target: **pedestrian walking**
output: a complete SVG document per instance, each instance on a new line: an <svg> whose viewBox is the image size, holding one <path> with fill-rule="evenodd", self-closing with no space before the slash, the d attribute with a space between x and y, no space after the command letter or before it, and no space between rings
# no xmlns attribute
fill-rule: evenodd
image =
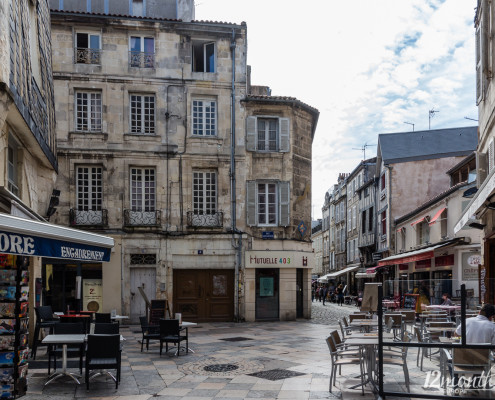
<svg viewBox="0 0 495 400"><path fill-rule="evenodd" d="M337 301L338 305L342 306L344 302L344 300L343 285L341 284L340 283L336 290L337 296Z"/></svg>
<svg viewBox="0 0 495 400"><path fill-rule="evenodd" d="M323 289L323 305L325 305L325 303L328 293L328 285L327 283Z"/></svg>

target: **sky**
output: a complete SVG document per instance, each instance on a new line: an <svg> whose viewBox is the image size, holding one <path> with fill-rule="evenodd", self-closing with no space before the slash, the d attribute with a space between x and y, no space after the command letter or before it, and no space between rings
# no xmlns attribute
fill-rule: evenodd
<svg viewBox="0 0 495 400"><path fill-rule="evenodd" d="M258 0L196 0L196 19L238 23L247 22L248 50L248 64L252 66L251 84L270 86L273 96L291 96L318 109L320 114L313 143L312 164L312 219L320 218L326 191L335 185L339 173L351 172L363 158L362 148L366 145L366 159L375 156L378 133L403 132L434 129L477 125L478 116L475 98L475 59L474 20L476 0ZM429 110L437 111L430 120Z"/></svg>

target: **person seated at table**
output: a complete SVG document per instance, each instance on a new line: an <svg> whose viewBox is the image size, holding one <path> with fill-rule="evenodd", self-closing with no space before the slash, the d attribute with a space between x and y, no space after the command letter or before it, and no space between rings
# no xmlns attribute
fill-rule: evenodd
<svg viewBox="0 0 495 400"><path fill-rule="evenodd" d="M465 322L466 328L466 343L471 344L490 343L495 345L495 324L491 322L491 321L495 315L495 306L491 304L485 303L476 317L467 318ZM461 324L455 329L455 334L459 336L461 335Z"/></svg>
<svg viewBox="0 0 495 400"><path fill-rule="evenodd" d="M452 300L450 299L450 295L447 293L443 293L442 297L443 301L440 305L443 306L452 306L453 304Z"/></svg>

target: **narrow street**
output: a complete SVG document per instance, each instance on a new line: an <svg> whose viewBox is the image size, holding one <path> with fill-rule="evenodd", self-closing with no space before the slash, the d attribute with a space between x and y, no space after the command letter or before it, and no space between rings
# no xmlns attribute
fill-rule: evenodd
<svg viewBox="0 0 495 400"><path fill-rule="evenodd" d="M318 324L331 325L338 329L338 321L342 319L342 317L347 316L353 312L358 310L357 306L351 305L347 305L345 304L341 306L337 305L337 303L325 302L325 305L321 302L314 300L311 305L312 311L312 317L311 322Z"/></svg>

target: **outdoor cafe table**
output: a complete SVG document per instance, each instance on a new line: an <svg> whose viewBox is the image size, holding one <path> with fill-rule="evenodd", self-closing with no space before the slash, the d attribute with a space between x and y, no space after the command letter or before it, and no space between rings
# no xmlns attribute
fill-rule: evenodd
<svg viewBox="0 0 495 400"><path fill-rule="evenodd" d="M52 345L62 345L62 371L60 372L56 371L50 376L45 384L46 385L62 376L67 376L71 378L80 385L79 379L76 379L81 377L81 375L75 374L67 371L67 344L80 344L84 343L86 335L84 334L50 334L45 337L42 342L43 344Z"/></svg>
<svg viewBox="0 0 495 400"><path fill-rule="evenodd" d="M460 310L462 306L458 305L453 305L449 306L445 305L427 305L425 310L429 310L434 309L447 311Z"/></svg>
<svg viewBox="0 0 495 400"><path fill-rule="evenodd" d="M383 300L382 303L383 307L393 309L399 308L400 302L401 301L395 300Z"/></svg>
<svg viewBox="0 0 495 400"><path fill-rule="evenodd" d="M81 344L85 342L87 335L85 334L48 334L42 341L43 344L52 345L62 345L62 372L55 371L48 379L46 383L45 381L45 386L50 383L62 376L67 376L71 378L80 385L78 378L81 378L81 375L70 372L67 371L67 346L70 344ZM120 334L120 341L125 341L124 337Z"/></svg>
<svg viewBox="0 0 495 400"><path fill-rule="evenodd" d="M354 329L360 328L364 329L368 331L373 327L377 327L378 325L378 320L370 319L355 319L349 323L349 326Z"/></svg>

